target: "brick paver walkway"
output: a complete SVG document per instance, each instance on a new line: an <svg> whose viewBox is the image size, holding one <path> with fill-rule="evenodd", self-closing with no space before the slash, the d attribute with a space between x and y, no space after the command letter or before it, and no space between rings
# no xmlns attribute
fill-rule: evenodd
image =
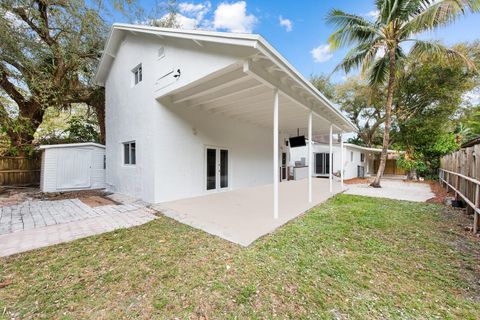
<svg viewBox="0 0 480 320"><path fill-rule="evenodd" d="M117 205L108 205L92 208L77 199L51 201L29 200L19 204L1 207L0 212L0 256L5 256L46 246L69 241L122 228L126 228L146 223L156 218L153 210L147 208L143 202L130 202Z"/></svg>

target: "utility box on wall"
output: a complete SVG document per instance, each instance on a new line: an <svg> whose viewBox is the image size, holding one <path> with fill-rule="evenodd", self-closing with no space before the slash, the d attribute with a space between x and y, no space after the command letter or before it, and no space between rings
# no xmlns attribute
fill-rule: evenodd
<svg viewBox="0 0 480 320"><path fill-rule="evenodd" d="M97 189L101 189L105 188L105 146L95 143L76 143L73 144L43 145L39 147L43 151L42 156L40 182L40 189L44 192L51 192L81 190Z"/></svg>

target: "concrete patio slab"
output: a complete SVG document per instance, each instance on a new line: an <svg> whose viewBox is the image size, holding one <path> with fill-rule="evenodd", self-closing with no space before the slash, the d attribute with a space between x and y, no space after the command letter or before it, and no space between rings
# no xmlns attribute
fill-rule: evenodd
<svg viewBox="0 0 480 320"><path fill-rule="evenodd" d="M424 202L435 196L431 190L429 185L425 183L413 182L409 182L391 179L382 179L381 184L382 188L375 188L371 187L367 184L357 184L348 186L348 190L344 194L360 195L365 196L385 198L418 202Z"/></svg>
<svg viewBox="0 0 480 320"><path fill-rule="evenodd" d="M313 203L308 203L308 184L306 180L282 182L279 186L279 219L273 219L273 185L267 185L217 193L198 197L162 203L151 207L180 222L207 232L243 246L247 246L260 237L273 231L290 220L295 218L314 206L341 192L341 187L339 182L334 181L332 194L329 190L329 179L315 178L313 182Z"/></svg>

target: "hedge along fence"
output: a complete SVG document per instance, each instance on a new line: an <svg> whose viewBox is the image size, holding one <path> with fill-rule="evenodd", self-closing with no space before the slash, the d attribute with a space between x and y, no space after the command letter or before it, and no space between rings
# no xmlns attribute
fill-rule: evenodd
<svg viewBox="0 0 480 320"><path fill-rule="evenodd" d="M40 177L41 157L38 155L32 158L22 157L0 157L0 186L22 186L39 185L40 181Z"/></svg>
<svg viewBox="0 0 480 320"><path fill-rule="evenodd" d="M480 144L470 147L464 148L454 153L442 157L440 164L440 182L446 186L447 190L455 192L456 199L462 199L467 205L467 213L474 214L473 232L476 233L480 230L480 221L479 217L480 213Z"/></svg>

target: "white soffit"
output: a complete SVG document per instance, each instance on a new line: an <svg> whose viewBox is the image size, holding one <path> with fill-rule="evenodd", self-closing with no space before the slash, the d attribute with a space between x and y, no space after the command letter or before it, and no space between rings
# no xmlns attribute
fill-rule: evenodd
<svg viewBox="0 0 480 320"><path fill-rule="evenodd" d="M246 46L256 49L258 53L245 59L218 74L213 74L186 86L168 93L174 103L184 105L188 107L199 107L208 110L213 113L217 112L216 106L226 100L230 102L231 110L227 107L223 108L223 114L229 116L229 112L234 112L235 116L250 122L255 118L255 123L266 126L272 123L272 119L268 119L268 112L273 109L273 87L278 87L281 92L280 119L280 129L282 129L282 121L289 121L292 125L284 126L284 130L290 130L292 126L297 126L305 122L300 128L305 127L307 122L308 109L312 109L314 113L314 130L316 125L322 132L329 129L329 123L333 123L335 132L349 132L356 131L355 126L334 106L282 56L264 39L260 35L192 30L184 30L124 24L113 24L95 78L96 83L103 85L125 32L151 34L161 38L170 37L195 41L221 43L227 45ZM205 89L202 93L197 88L201 83ZM251 109L251 117L248 112L247 108ZM239 112L246 112L242 115L238 115ZM317 134L321 131L313 131ZM269 100L269 94L272 104Z"/></svg>

